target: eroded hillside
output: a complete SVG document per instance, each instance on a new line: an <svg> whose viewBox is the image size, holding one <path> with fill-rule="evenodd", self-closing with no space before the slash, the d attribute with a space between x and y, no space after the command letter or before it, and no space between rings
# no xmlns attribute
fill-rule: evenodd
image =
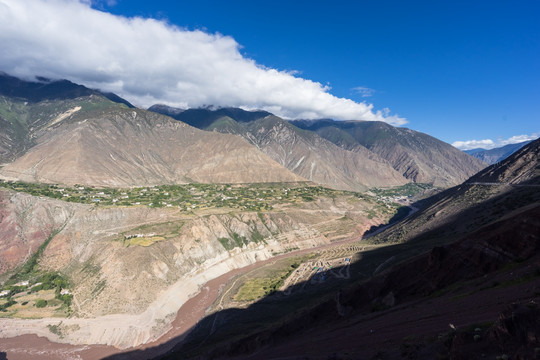
<svg viewBox="0 0 540 360"><path fill-rule="evenodd" d="M267 201L271 204L270 210L254 211L224 207L178 208L178 206L157 208L134 204L130 206L110 206L79 204L5 191L3 195L6 203L18 205L4 207L5 219L14 218L10 223L30 233L35 227L17 215L28 201L37 209L45 208L48 213L58 215L41 217L44 228L57 230L43 251L35 268L44 273L59 274L69 281L69 286L64 285L57 291L64 290L72 297L67 318L56 310L55 316L64 316L62 320L54 320L45 315L45 319L21 320L31 313L33 318L40 315L35 309L38 299L48 296L50 290L40 289L23 299L17 291L10 297L25 300L6 308L2 332L6 336L34 333L57 341L75 343L109 344L120 347L134 346L155 339L168 330L178 308L197 292L202 284L231 270L295 250L311 248L348 238L359 237L372 226L388 220L396 210L370 196L351 193L326 190L315 192L311 196L283 198L280 194ZM17 278L18 286L27 287L31 291L40 275L32 271L26 279ZM52 314L52 306L61 306L51 297L42 314ZM259 186L260 193L276 191L279 185ZM19 255L10 267L23 265L27 257ZM18 246L18 239L5 238L6 247ZM47 240L45 235L35 241L34 247L43 244ZM292 187L280 187L281 191L295 193ZM300 188L310 189L299 183Z"/></svg>
<svg viewBox="0 0 540 360"><path fill-rule="evenodd" d="M538 283L540 274L538 265L540 244L538 151L540 144L538 139L499 164L491 166L466 182L423 201L424 208L388 229L362 241L311 253L291 264L285 262L256 270L263 276L253 271L228 283L213 312L200 323L186 340L179 342L174 353L160 357L167 359L181 357L198 359L239 357L248 359L293 357L322 358L453 358L460 359L492 357L533 358L540 343L535 335L540 327ZM277 291L249 302L244 308L238 309L247 294L254 294L252 285L284 270L287 274ZM159 354L161 349L157 347L139 355Z"/></svg>

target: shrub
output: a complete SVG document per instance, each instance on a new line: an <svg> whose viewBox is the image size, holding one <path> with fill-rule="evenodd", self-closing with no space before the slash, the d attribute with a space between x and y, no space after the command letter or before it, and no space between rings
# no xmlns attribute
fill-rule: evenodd
<svg viewBox="0 0 540 360"><path fill-rule="evenodd" d="M47 306L47 301L43 299L37 299L35 302L35 306L38 308L43 308Z"/></svg>

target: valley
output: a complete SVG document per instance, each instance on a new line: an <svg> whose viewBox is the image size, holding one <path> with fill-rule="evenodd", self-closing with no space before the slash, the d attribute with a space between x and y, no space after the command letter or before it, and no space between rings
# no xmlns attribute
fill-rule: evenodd
<svg viewBox="0 0 540 360"><path fill-rule="evenodd" d="M2 272L9 299L16 302L5 309L2 331L3 336L35 333L55 341L86 344L107 344L119 347L131 347L154 341L169 331L175 312L199 290L203 284L229 271L268 259L323 247L346 240L358 239L371 227L388 221L401 205L376 196L328 189L303 183L287 184L219 185L195 184L126 189L77 187L4 182L3 199L28 209L35 206L52 206L55 213L65 214L60 223L47 225L49 229L55 229L37 248L5 238L8 248L2 253L4 258L19 247L21 256L12 258L12 264ZM67 283L54 283L53 290L34 291L43 284L42 277L49 273L61 274ZM55 289L70 301L63 305L52 300L46 291L54 293ZM128 205L111 201L123 192L131 199ZM153 206L156 196L175 206ZM24 260L27 251L37 251L37 260ZM130 294L137 302L125 303L125 294ZM22 216L21 210L13 209L9 216ZM38 298L48 301L44 307L36 306ZM32 261L32 272L20 271ZM97 196L105 201L97 203L93 201ZM133 328L133 324L147 324L141 327ZM22 296L25 291L36 295ZM404 193L410 191L409 186L403 189ZM17 226L26 226L19 221Z"/></svg>
<svg viewBox="0 0 540 360"><path fill-rule="evenodd" d="M471 336L465 329L480 321L481 344L494 343L488 335L501 329L494 319L511 302L534 302L538 299L536 262L538 257L539 141L533 141L487 169L486 164L429 135L375 121L286 120L267 112L228 108L175 109L161 104L140 110L119 97L65 81L28 82L0 74L0 349L12 359L39 359L257 358L303 355L307 348L312 358L413 358L423 351L443 357L462 350L456 336ZM452 320L451 311L436 311L445 307L468 314L456 320L459 331L439 336ZM371 352L369 334L391 328L388 338L372 336L381 353ZM489 305L483 311L469 311L480 300ZM411 325L417 332L414 343L405 338ZM429 325L414 325L414 317L429 319ZM428 315L419 314L417 306L427 309ZM504 345L500 351L520 352ZM491 301L496 294L505 301ZM310 344L313 333L318 343ZM352 341L360 333L362 341Z"/></svg>
<svg viewBox="0 0 540 360"><path fill-rule="evenodd" d="M255 302L238 302L243 287L265 277L264 267L235 279L225 286L218 306L228 310L211 313L175 351L188 357L221 358L225 357L258 359L297 355L312 358L387 358L449 356L459 358L498 356L505 353L532 359L536 339L534 335L526 340L518 335L521 331L534 334L538 332L539 271L538 267L539 229L538 157L540 144L538 141L506 162L480 172L468 182L427 199L423 209L379 234L360 242L314 253L293 269L303 281L295 282L295 275L289 278L291 287L282 287L279 292ZM488 178L500 181L483 186L482 180ZM290 263L283 263L281 269L290 269ZM527 313L526 317L520 317L516 311ZM273 264L265 273L271 274ZM305 309L299 313L291 309ZM347 280L348 274L356 280ZM176 358L172 355L163 358Z"/></svg>

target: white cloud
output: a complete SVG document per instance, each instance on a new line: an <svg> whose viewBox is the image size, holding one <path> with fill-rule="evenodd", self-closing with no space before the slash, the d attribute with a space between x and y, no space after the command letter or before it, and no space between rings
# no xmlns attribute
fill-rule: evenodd
<svg viewBox="0 0 540 360"><path fill-rule="evenodd" d="M510 138L505 140L501 140L500 143L503 145L518 143L530 140L534 140L538 138L540 135L540 133L534 133L536 134L526 135L521 135L513 136Z"/></svg>
<svg viewBox="0 0 540 360"><path fill-rule="evenodd" d="M530 135L519 135L513 136L507 139L502 139L500 138L494 141L490 139L480 140L456 141L451 144L455 147L461 150L469 150L477 148L490 149L500 147L505 145L518 143L530 140L536 140L540 135L540 133L535 133Z"/></svg>
<svg viewBox="0 0 540 360"><path fill-rule="evenodd" d="M355 92L359 94L363 97L371 97L376 91L373 89L366 87L359 86L352 89Z"/></svg>
<svg viewBox="0 0 540 360"><path fill-rule="evenodd" d="M159 103L182 107L195 107L204 105L237 106L249 109L258 108L271 110L278 115L288 118L320 118L379 120L399 126L407 121L397 115L389 116L387 112L373 109L373 105L334 96L329 93L329 88L319 83L298 77L294 73L267 68L239 53L239 44L231 37L199 31L189 31L159 20L140 18L126 18L92 9L89 0L0 0L0 70L15 76L30 78L37 75L53 78L64 78L91 87L114 92L140 107Z"/></svg>
<svg viewBox="0 0 540 360"><path fill-rule="evenodd" d="M490 149L496 147L495 143L491 140L490 139L486 139L484 140L477 140L459 141L455 141L452 145L457 148L461 150L469 150L473 149L478 148Z"/></svg>

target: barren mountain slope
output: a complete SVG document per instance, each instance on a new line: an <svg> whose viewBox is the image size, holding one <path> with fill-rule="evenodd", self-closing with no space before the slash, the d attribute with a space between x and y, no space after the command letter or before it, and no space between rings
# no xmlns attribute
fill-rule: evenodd
<svg viewBox="0 0 540 360"><path fill-rule="evenodd" d="M271 115L247 124L248 133L245 137L256 145L273 159L297 174L312 181L338 189L361 190L367 187L383 187L403 185L408 181L394 170L387 162L364 148L358 149L354 152L344 150L311 132L303 131L277 117Z"/></svg>
<svg viewBox="0 0 540 360"><path fill-rule="evenodd" d="M460 185L449 189L427 200L429 207L396 225L373 240L383 242L402 242L415 237L426 238L444 238L453 239L469 232L475 228L486 225L499 219L506 212L540 202L540 193L538 189L540 185L539 157L540 140L536 140L518 151L507 159L498 164L491 165Z"/></svg>
<svg viewBox="0 0 540 360"><path fill-rule="evenodd" d="M392 168L388 162L361 146L357 146L355 151L347 151L324 139L310 131L302 130L282 119L266 112L260 111L250 112L239 109L229 108L216 110L198 109L193 109L182 111L164 106L152 106L150 110L169 115L201 129L240 135L255 145L270 157L296 174L311 181L337 189L356 190L364 190L369 187L386 187L406 184L407 180Z"/></svg>
<svg viewBox="0 0 540 360"><path fill-rule="evenodd" d="M76 99L81 97L100 98L106 98L115 103L129 107L133 107L129 102L111 93L104 93L78 85L66 80L54 81L42 78L37 81L25 81L0 72L0 163L12 161L25 152L29 148L35 144L34 133L56 119L64 117L71 111L85 105L77 103Z"/></svg>
<svg viewBox="0 0 540 360"><path fill-rule="evenodd" d="M240 183L259 182L279 182L296 181L301 179L271 159L244 140L235 136L205 132L157 114L137 109L130 109L111 103L95 110L89 105L87 111L75 109L64 117L59 119L37 134L36 144L24 155L2 169L0 173L4 177L36 182L114 186L126 186L171 183L202 182ZM83 104L93 100L80 97L79 102Z"/></svg>
<svg viewBox="0 0 540 360"><path fill-rule="evenodd" d="M470 178L467 182L469 183L480 182L488 183L492 182L497 183L520 184L535 184L540 185L540 139L537 139L518 150L507 158L487 168Z"/></svg>
<svg viewBox="0 0 540 360"><path fill-rule="evenodd" d="M45 200L25 194L15 194L0 189L0 275L15 268L29 258L46 239L56 230L62 228L73 214L74 205L61 201L50 199Z"/></svg>
<svg viewBox="0 0 540 360"><path fill-rule="evenodd" d="M511 359L533 359L540 342L537 335L540 328L540 313L538 287L538 267L540 243L540 206L516 213L450 245L435 248L379 274L370 280L339 291L334 297L309 310L292 314L290 320L278 326L257 332L232 342L213 343L211 338L201 342L199 348L178 348L178 352L159 358L164 359L194 358L199 359L279 359L288 358L321 359L335 358L354 359L469 359L496 358L504 354ZM239 314L221 314L221 318L228 317L233 326Z"/></svg>
<svg viewBox="0 0 540 360"><path fill-rule="evenodd" d="M437 186L447 187L459 184L486 166L483 162L447 144L428 135L405 128L398 128L382 122L362 121L344 121L322 120L307 121L301 120L291 122L301 128L317 132L321 136L344 148L353 150L360 144L385 159L399 172L408 179L422 183L431 183Z"/></svg>

